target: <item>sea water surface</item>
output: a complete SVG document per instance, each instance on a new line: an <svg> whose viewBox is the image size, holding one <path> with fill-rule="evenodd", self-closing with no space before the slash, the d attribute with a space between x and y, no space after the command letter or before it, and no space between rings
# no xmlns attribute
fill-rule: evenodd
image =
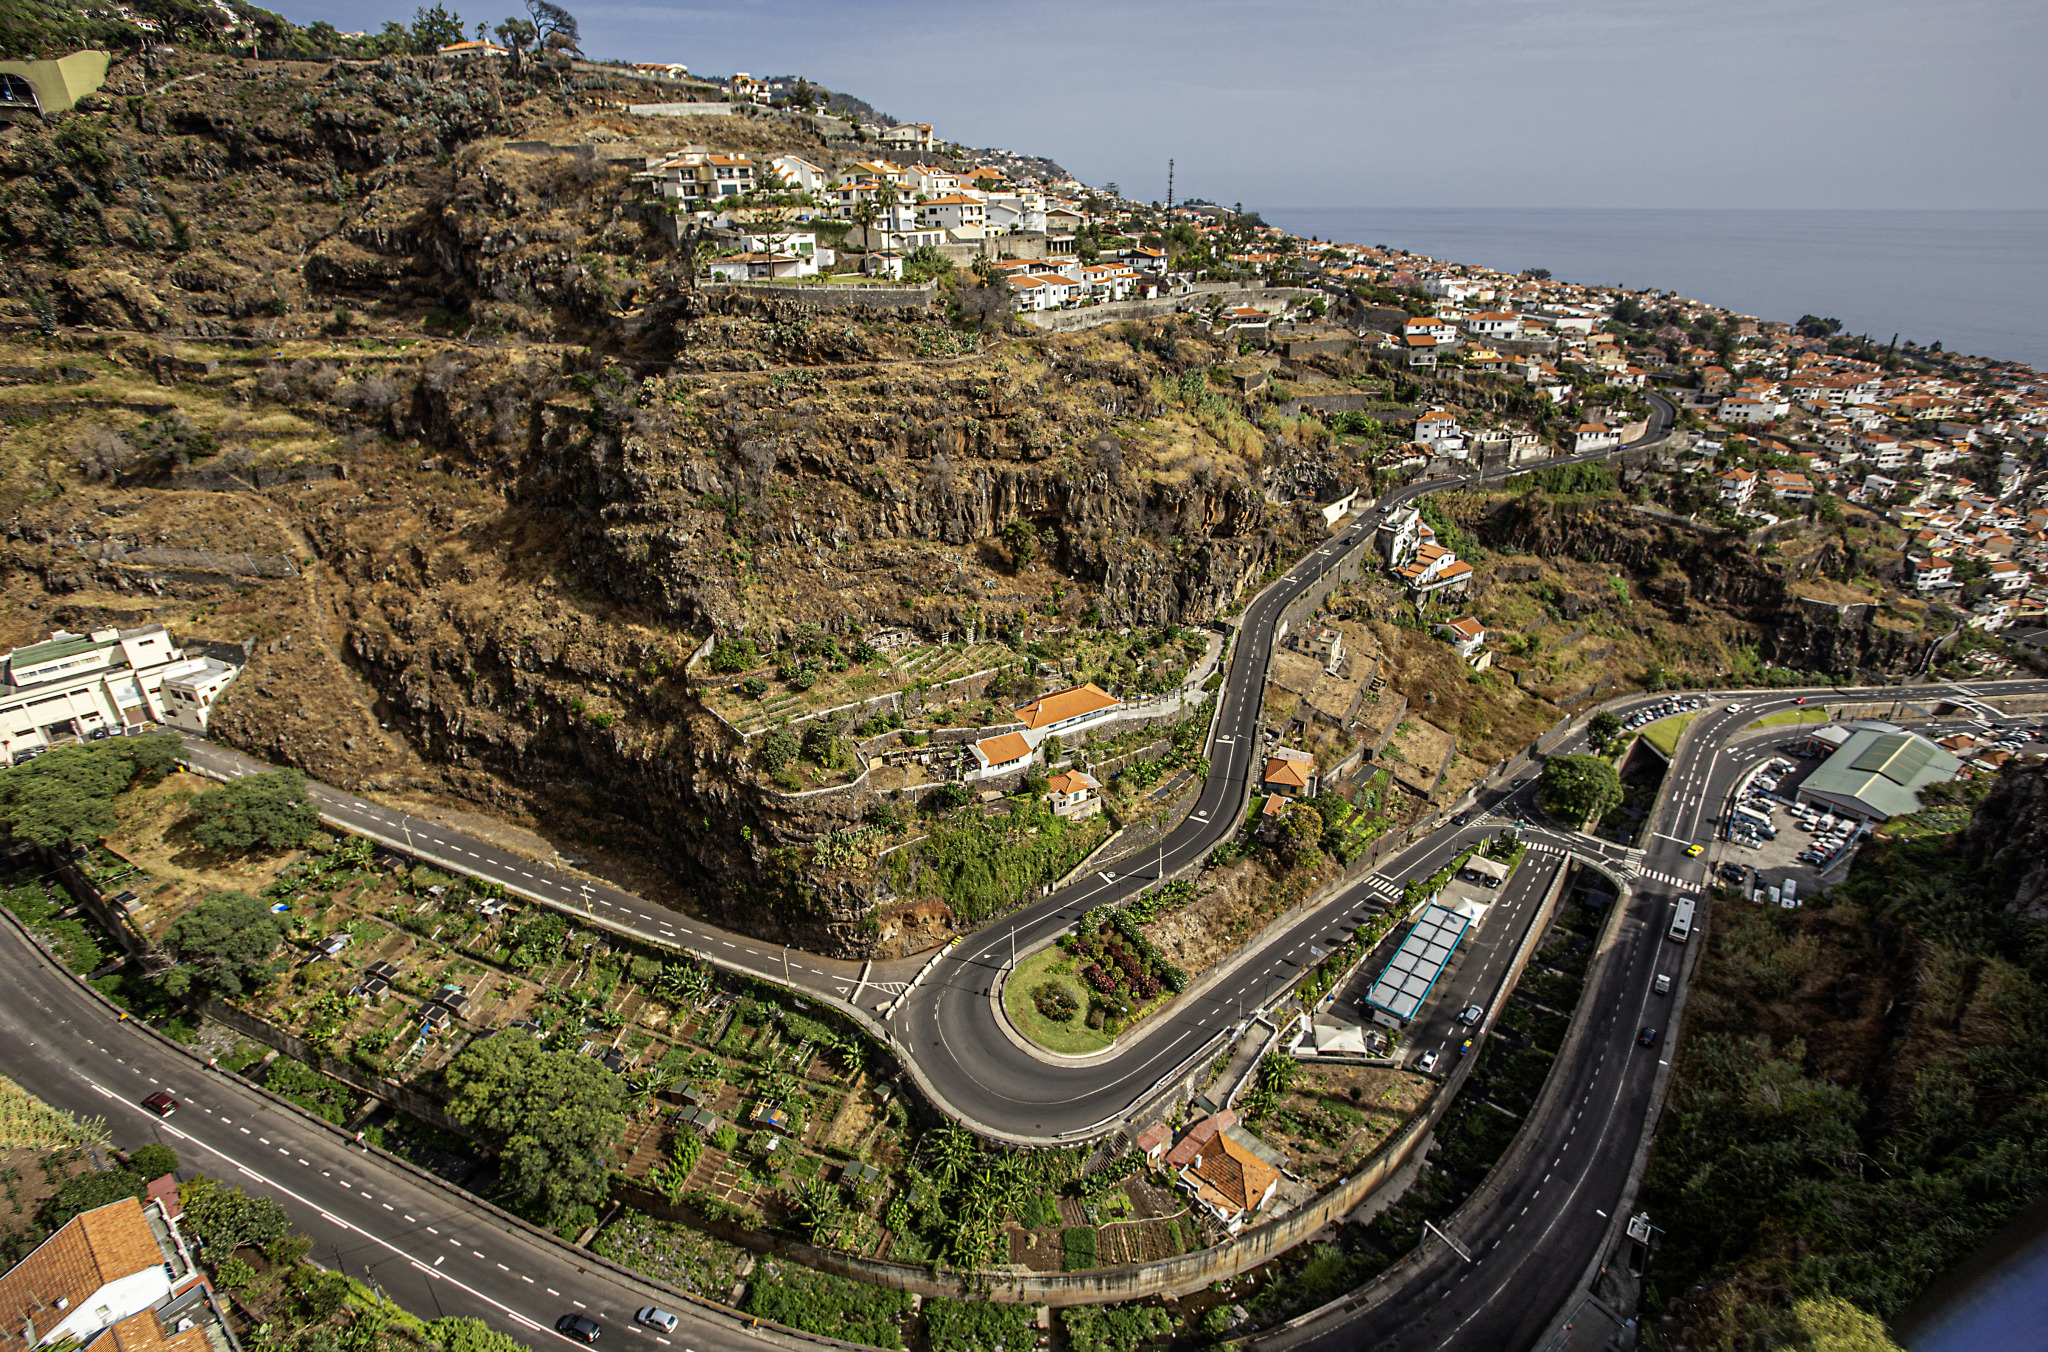
<svg viewBox="0 0 2048 1352"><path fill-rule="evenodd" d="M1541 266L1558 278L1581 283L1662 289L1764 319L1794 321L1805 314L1840 318L1848 331L1888 343L1892 337L1995 358L2022 361L2048 373L2048 211L1416 208L1277 208L1263 212L1269 221L1298 234L1362 245L1381 245L1513 272Z"/></svg>

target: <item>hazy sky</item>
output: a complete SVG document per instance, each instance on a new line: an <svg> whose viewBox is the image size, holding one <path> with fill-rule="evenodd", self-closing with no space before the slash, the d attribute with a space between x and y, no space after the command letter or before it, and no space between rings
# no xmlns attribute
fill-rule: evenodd
<svg viewBox="0 0 2048 1352"><path fill-rule="evenodd" d="M711 8L653 0L569 0L592 58L683 60L697 74L800 74L968 144L1048 154L1088 183L1115 181L1132 197L1163 197L1168 157L1177 160L1176 194L1254 205L2048 208L2047 5L2035 0L1331 0L1257 4L1207 0L1047 0L1031 5L925 0L741 0ZM324 17L347 30L411 16L402 0L284 0L283 11L301 23ZM514 0L450 0L467 20L503 18Z"/></svg>

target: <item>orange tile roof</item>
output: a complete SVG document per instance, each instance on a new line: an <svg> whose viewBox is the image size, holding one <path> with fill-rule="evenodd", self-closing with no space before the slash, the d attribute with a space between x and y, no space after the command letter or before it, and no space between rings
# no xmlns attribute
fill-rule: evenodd
<svg viewBox="0 0 2048 1352"><path fill-rule="evenodd" d="M1315 769L1313 760L1304 761L1291 759L1273 758L1266 762L1263 782L1293 787L1305 790Z"/></svg>
<svg viewBox="0 0 2048 1352"><path fill-rule="evenodd" d="M1019 733L1009 733L977 743L976 749L990 765L1003 764L1030 756L1032 752L1030 745Z"/></svg>
<svg viewBox="0 0 2048 1352"><path fill-rule="evenodd" d="M76 1217L0 1278L0 1340L13 1343L30 1320L45 1334L65 1316L56 1309L60 1299L73 1308L107 1284L161 1264L165 1261L138 1201L128 1197Z"/></svg>
<svg viewBox="0 0 2048 1352"><path fill-rule="evenodd" d="M1083 772L1075 770L1068 770L1049 778L1048 786L1051 791L1064 794L1096 789L1100 787L1099 781Z"/></svg>
<svg viewBox="0 0 2048 1352"><path fill-rule="evenodd" d="M1027 728L1033 730L1117 706L1121 702L1091 682L1047 695L1017 710L1017 715Z"/></svg>
<svg viewBox="0 0 2048 1352"><path fill-rule="evenodd" d="M1250 1210L1263 1201L1267 1190L1279 1177L1278 1171L1222 1131L1214 1137L1213 1148L1205 1148L1193 1171L1194 1175L1212 1187L1228 1202L1240 1211Z"/></svg>
<svg viewBox="0 0 2048 1352"><path fill-rule="evenodd" d="M1226 1109L1200 1121L1190 1128L1184 1138L1166 1155L1166 1163L1175 1168L1190 1164L1205 1146L1220 1133L1236 1123L1238 1117L1233 1110Z"/></svg>
<svg viewBox="0 0 2048 1352"><path fill-rule="evenodd" d="M210 1352L210 1344L204 1328L198 1325L168 1337L154 1310L145 1310L115 1324L85 1345L84 1352Z"/></svg>

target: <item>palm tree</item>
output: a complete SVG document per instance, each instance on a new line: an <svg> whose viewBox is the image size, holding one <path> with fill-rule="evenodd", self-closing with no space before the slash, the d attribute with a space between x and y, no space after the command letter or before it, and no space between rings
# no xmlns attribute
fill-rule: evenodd
<svg viewBox="0 0 2048 1352"><path fill-rule="evenodd" d="M893 210L901 198L894 180L884 178L877 188L874 201L879 213L891 217L884 227L885 257L893 262L894 258L893 243Z"/></svg>
<svg viewBox="0 0 2048 1352"><path fill-rule="evenodd" d="M863 250L872 252L872 229L878 213L874 203L871 199L857 199L848 217L861 228Z"/></svg>

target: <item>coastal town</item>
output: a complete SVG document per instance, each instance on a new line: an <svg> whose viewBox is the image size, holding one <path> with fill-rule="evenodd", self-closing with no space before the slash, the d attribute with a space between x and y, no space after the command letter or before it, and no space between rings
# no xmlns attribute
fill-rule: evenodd
<svg viewBox="0 0 2048 1352"><path fill-rule="evenodd" d="M585 56L575 17L546 0L495 26L422 5L411 24L349 32L215 0L175 13L152 0L81 12L0 62L0 243L22 275L0 298L0 854L0 975L31 995L0 1010L3 1340L135 1352L513 1352L548 1335L732 1349L762 1337L936 1352L1133 1352L1426 1333L1432 1347L1632 1347L1638 1310L1669 1346L1772 1263L1687 1247L1720 1225L1775 1238L1711 1162L1775 1137L1792 1084L1837 1140L1920 1124L1798 1165L1835 1217L1892 1213L1905 1186L1856 1161L1911 1157L1914 1181L1978 1167L1931 1119L2022 1137L2030 1074L1981 1068L2029 1048L2048 761L2048 381L2029 366L1696 299L1291 232L1162 164L1158 189L1082 181L1042 153L969 145L809 79ZM1923 1287L2025 1203L1997 1194L1914 1258ZM1841 1309L1875 1327L1902 1292L1843 1280ZM1828 1259L1880 1247L1857 1237L1797 1233Z"/></svg>

